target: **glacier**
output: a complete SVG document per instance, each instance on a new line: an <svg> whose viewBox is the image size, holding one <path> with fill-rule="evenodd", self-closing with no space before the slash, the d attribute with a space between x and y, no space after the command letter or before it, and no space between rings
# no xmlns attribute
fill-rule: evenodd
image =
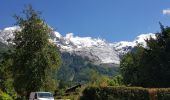
<svg viewBox="0 0 170 100"><path fill-rule="evenodd" d="M139 43L146 47L146 43L145 40L151 38L149 37L155 38L155 34L154 33L142 34L138 36L133 40L135 41L123 41L110 43L105 40L100 38L84 37L74 36L74 34L73 33L69 33L64 36L62 36L59 32L55 31L53 31L49 34L50 38L50 42L52 42L59 48L61 52L69 52L69 53L78 55L84 57L88 57L93 63L98 64L120 64L120 56L125 54L128 52L135 46ZM21 30L19 26L14 26L12 27L8 27L1 30L0 31L0 42L7 44L9 39L13 39L15 35L14 35L16 30Z"/></svg>

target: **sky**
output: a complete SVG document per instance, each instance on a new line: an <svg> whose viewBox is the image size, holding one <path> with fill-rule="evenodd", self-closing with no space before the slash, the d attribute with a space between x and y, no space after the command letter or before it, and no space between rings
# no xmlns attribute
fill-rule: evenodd
<svg viewBox="0 0 170 100"><path fill-rule="evenodd" d="M34 9L42 12L41 17L52 27L59 32L64 36L68 33L74 33L75 36L86 37L101 38L106 40L110 42L127 41L131 41L135 39L138 35L148 33L154 33L160 31L159 22L166 26L170 26L170 0L0 0L0 29L7 27L13 26L16 21L12 16L15 14L20 15L25 5L30 4L32 5Z"/></svg>

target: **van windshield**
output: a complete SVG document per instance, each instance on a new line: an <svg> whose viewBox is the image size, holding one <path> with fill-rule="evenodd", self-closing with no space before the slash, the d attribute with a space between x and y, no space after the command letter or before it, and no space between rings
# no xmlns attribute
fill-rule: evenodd
<svg viewBox="0 0 170 100"><path fill-rule="evenodd" d="M54 96L50 93L38 93L38 97L41 98L50 98Z"/></svg>

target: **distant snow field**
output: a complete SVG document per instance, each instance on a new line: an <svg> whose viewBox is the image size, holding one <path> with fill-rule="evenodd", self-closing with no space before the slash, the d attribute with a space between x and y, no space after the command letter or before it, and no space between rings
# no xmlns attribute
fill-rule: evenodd
<svg viewBox="0 0 170 100"><path fill-rule="evenodd" d="M120 55L122 55L128 52L135 46L139 43L146 47L146 43L145 40L151 38L149 37L155 38L155 34L151 33L146 34L142 34L138 36L137 37L134 41L122 41L113 43L109 43L103 39L98 38L84 37L74 36L74 34L73 33L69 33L65 35L67 36L62 36L59 32L53 31L54 32L50 33L50 41L57 45L60 49L61 52L66 52L73 53L77 55L79 55L83 57L87 57L91 60L95 62L93 63L102 64L108 63L119 64L120 62ZM0 42L2 42L6 44L8 44L7 40L9 39L13 39L14 37L14 32L15 30L19 30L21 29L17 26L13 26L15 27L10 27L0 30Z"/></svg>

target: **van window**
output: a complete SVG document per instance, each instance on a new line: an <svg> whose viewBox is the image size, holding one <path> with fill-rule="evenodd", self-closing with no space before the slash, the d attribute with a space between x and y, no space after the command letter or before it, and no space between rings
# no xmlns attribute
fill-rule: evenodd
<svg viewBox="0 0 170 100"><path fill-rule="evenodd" d="M37 99L37 93L35 93L34 98Z"/></svg>
<svg viewBox="0 0 170 100"><path fill-rule="evenodd" d="M41 98L50 98L54 96L50 93L38 93L38 97Z"/></svg>

